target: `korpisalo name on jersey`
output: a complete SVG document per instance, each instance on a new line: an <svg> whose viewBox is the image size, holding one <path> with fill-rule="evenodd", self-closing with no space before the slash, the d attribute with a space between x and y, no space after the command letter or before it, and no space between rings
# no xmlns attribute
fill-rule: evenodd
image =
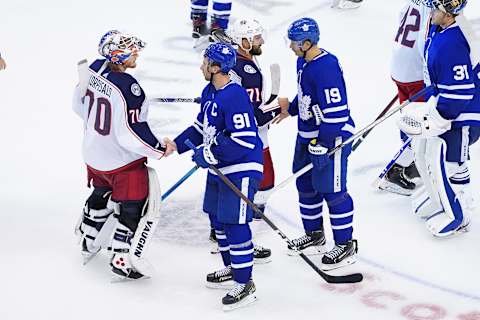
<svg viewBox="0 0 480 320"><path fill-rule="evenodd" d="M102 80L94 75L91 75L89 81L89 87L91 87L100 93L107 95L109 97L111 96L112 88L109 84L106 83Z"/></svg>

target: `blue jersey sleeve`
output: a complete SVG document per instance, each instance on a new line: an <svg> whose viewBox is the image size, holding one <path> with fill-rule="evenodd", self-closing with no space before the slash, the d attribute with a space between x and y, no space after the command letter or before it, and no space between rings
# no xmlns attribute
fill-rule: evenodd
<svg viewBox="0 0 480 320"><path fill-rule="evenodd" d="M220 108L225 125L225 129L216 139L217 143L212 145L211 150L214 156L219 160L229 162L234 161L243 157L254 149L258 143L257 128L255 122L253 110L249 97L244 89L239 86L237 86L229 90L229 94L222 99Z"/></svg>
<svg viewBox="0 0 480 320"><path fill-rule="evenodd" d="M432 70L436 77L435 81L437 84L438 96L437 109L441 116L446 119L453 120L457 118L461 113L465 111L473 99L475 92L475 83L474 78L476 75L472 70L470 55L470 49L466 40L459 45L454 46L445 44L435 60Z"/></svg>
<svg viewBox="0 0 480 320"><path fill-rule="evenodd" d="M318 137L319 141L332 141L337 137L341 135L341 131L344 126L350 119L350 113L348 105L346 89L342 70L336 59L330 58L326 63L322 64L323 72L308 73L315 91L314 95L317 99L321 112L321 122L319 126L319 132Z"/></svg>

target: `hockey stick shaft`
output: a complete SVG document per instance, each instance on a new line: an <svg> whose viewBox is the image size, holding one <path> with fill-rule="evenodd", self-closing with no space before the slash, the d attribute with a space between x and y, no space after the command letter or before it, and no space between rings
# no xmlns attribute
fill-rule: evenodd
<svg viewBox="0 0 480 320"><path fill-rule="evenodd" d="M381 181L387 173L392 167L396 162L398 159L409 146L413 138L409 137L405 142L400 149L395 155L393 158L387 165L376 179L373 184L373 186L377 189L380 184Z"/></svg>
<svg viewBox="0 0 480 320"><path fill-rule="evenodd" d="M395 103L398 99L398 93L388 104L379 115L375 120L377 120L385 115ZM352 151L355 151L358 147L372 130L373 129L370 129L361 136L355 143L352 147Z"/></svg>
<svg viewBox="0 0 480 320"><path fill-rule="evenodd" d="M263 219L281 238L287 242L287 244L293 248L296 248L290 239L267 217L256 205L233 184L219 169L212 165L208 167L216 173L216 174L231 190L251 207L253 211L260 215ZM297 250L301 258L321 276L326 282L331 283L355 283L363 281L363 275L359 273L352 274L341 276L335 276L327 274L316 266L304 253L299 250ZM195 146L187 139L185 142L187 146L193 150L196 150Z"/></svg>
<svg viewBox="0 0 480 320"><path fill-rule="evenodd" d="M172 193L185 181L191 176L192 176L199 167L198 164L191 169L181 178L168 190L162 195L161 200L163 201Z"/></svg>
<svg viewBox="0 0 480 320"><path fill-rule="evenodd" d="M329 157L345 146L351 143L355 140L361 136L367 131L373 128L384 121L390 117L394 114L401 110L409 104L415 101L425 94L427 91L433 88L433 85L425 88L419 92L411 98L393 109L388 113L388 112L382 117L374 121L356 133L339 145L328 152ZM295 173L275 187L274 188L264 192L261 197L259 197L259 201L266 203L269 197L275 192L281 189L291 182L299 177L313 168L313 164L310 163Z"/></svg>
<svg viewBox="0 0 480 320"><path fill-rule="evenodd" d="M176 98L162 97L160 98L154 98L149 101L155 102L166 103L200 103L201 99L200 97L192 98Z"/></svg>

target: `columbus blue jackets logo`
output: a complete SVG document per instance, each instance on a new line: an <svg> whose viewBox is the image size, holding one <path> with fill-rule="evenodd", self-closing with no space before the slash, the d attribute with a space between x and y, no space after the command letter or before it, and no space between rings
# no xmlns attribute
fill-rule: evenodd
<svg viewBox="0 0 480 320"><path fill-rule="evenodd" d="M131 91L133 95L137 96L137 97L141 95L141 90L140 86L136 83L135 83L131 85Z"/></svg>
<svg viewBox="0 0 480 320"><path fill-rule="evenodd" d="M249 74L255 74L257 72L253 66L247 64L247 65L244 66L244 71Z"/></svg>

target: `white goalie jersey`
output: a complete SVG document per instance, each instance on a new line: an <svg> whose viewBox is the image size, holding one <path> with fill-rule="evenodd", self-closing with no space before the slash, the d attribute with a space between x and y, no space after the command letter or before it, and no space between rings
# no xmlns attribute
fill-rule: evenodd
<svg viewBox="0 0 480 320"><path fill-rule="evenodd" d="M104 60L97 60L89 67L88 78L88 86L85 92L80 92L80 86L76 87L73 99L73 109L84 121L83 157L86 164L94 169L107 172L115 170L127 165L134 161L147 157L157 159L163 156L165 148L155 136L146 122L148 107L143 89L130 74L118 72L111 72Z"/></svg>
<svg viewBox="0 0 480 320"><path fill-rule="evenodd" d="M422 4L422 0L408 0L400 14L400 21L398 30L395 36L393 53L391 63L391 77L396 81L402 83L407 83L421 81L423 80L423 64L424 66L423 52L429 25L431 9Z"/></svg>

